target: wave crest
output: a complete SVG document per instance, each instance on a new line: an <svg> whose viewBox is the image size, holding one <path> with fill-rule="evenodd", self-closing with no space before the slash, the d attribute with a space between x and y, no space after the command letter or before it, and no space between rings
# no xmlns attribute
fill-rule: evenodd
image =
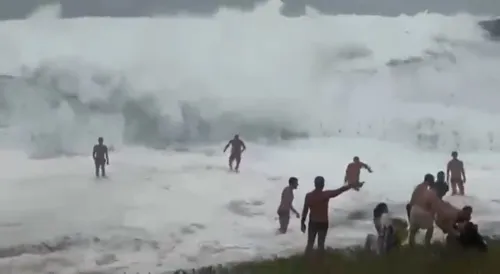
<svg viewBox="0 0 500 274"><path fill-rule="evenodd" d="M424 147L423 143L431 141L433 149L497 149L499 131L494 126L500 114L496 101L500 100L497 88L500 83L496 74L500 53L497 45L484 37L484 33L477 25L477 18L467 15L446 16L426 13L395 17L345 15L333 16L318 15L290 20L277 14L280 3L271 2L248 14L224 9L212 18L197 19L181 16L175 18L89 19L7 22L0 26L10 42L1 48L7 58L5 64L15 64L11 71L24 64L31 64L35 69L26 69L14 77L3 77L0 95L0 145L26 148L32 157L41 158L88 153L98 136L103 136L106 143L118 148L124 144L139 145L159 149L171 146L183 146L226 141L237 132L250 141L333 136L374 138ZM420 124L426 120L435 120L435 126L427 126L424 135ZM368 27L373 35L358 35ZM235 19L242 22L242 28L233 27ZM23 35L10 33L12 29L22 30ZM43 29L44 37L38 35Z"/></svg>
<svg viewBox="0 0 500 274"><path fill-rule="evenodd" d="M121 77L119 73L101 70L95 67L72 61L48 62L32 70L25 69L22 75L15 77L4 77L0 86L1 106L1 123L6 127L16 130L17 134L28 148L32 158L46 158L87 153L97 136L104 136L108 143L118 146L125 144L141 145L152 148L163 148L172 145L225 141L237 132L245 136L247 140L268 139L290 139L300 137L307 137L307 133L299 131L265 117L248 118L235 111L213 111L209 117L204 117L201 111L203 103L178 100L166 108L161 104L161 100L170 99L166 90L166 98L150 93L134 90L125 78Z"/></svg>

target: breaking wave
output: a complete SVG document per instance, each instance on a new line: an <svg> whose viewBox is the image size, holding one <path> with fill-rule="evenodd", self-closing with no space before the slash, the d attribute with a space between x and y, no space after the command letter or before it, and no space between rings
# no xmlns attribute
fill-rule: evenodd
<svg viewBox="0 0 500 274"><path fill-rule="evenodd" d="M326 16L316 14L292 19L279 16L280 3L269 3L250 13L222 9L212 18L192 18L180 16L167 18L108 19L98 18L33 20L4 22L0 26L5 42L0 49L6 58L1 69L6 75L0 79L0 101L1 145L24 148L33 158L49 158L63 155L86 154L98 136L104 136L107 143L116 148L125 145L139 145L157 149L223 142L237 132L250 141L275 141L324 136L365 137L403 143L429 149L498 150L500 129L494 126L500 114L496 103L500 96L497 91L500 81L496 74L500 51L477 24L478 18L467 15L447 16L423 13L412 16L387 17L346 15ZM241 22L241 28L232 27L236 21Z"/></svg>
<svg viewBox="0 0 500 274"><path fill-rule="evenodd" d="M211 111L208 116L202 114L201 110L217 108L215 99L206 98L203 102L177 100L170 97L166 90L164 99L173 101L167 109L163 106L155 94L141 94L130 87L126 78L116 73L83 66L77 62L61 62L46 64L30 71L25 70L21 77L4 77L0 90L1 102L1 123L4 128L19 130L19 136L26 136L25 141L31 148L31 156L40 158L83 153L88 152L89 142L95 141L96 136L105 136L109 139L127 144L142 145L153 148L165 148L172 145L213 142L219 142L227 139L237 131L250 141L260 138L285 139L308 136L306 132L295 132L292 125L265 117L246 117L236 110L227 110Z"/></svg>

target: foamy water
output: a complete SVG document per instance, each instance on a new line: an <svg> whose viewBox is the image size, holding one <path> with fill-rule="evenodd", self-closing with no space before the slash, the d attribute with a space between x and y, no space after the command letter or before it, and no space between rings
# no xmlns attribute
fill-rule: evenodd
<svg viewBox="0 0 500 274"><path fill-rule="evenodd" d="M426 173L444 169L451 149L459 149L468 171L467 197L451 199L455 205L473 204L477 221L485 233L495 233L498 185L498 119L499 79L496 72L500 52L477 26L477 18L467 15L446 16L426 13L390 18L352 15L322 16L312 11L306 17L286 18L279 16L279 3L272 2L249 14L223 9L211 19L183 17L122 19L92 18L61 20L37 15L31 20L0 22L2 60L0 72L16 76L0 78L1 104L0 109L2 160L0 212L0 273L89 273L121 273L125 270L156 273L161 271L299 252L306 244L297 220L292 222L289 234L277 236L276 208L281 191L290 175L301 178L294 205L299 209L315 175L326 176L328 188L340 187L345 166L355 154L373 166L374 174L362 174L368 182L361 192L349 192L331 202L331 247L360 243L372 228L368 217L375 203L385 200L401 217L410 192ZM222 146L237 131L249 143L240 174L228 173ZM90 149L99 135L113 148L108 180L94 180ZM350 221L349 214L362 211L362 218Z"/></svg>
<svg viewBox="0 0 500 274"><path fill-rule="evenodd" d="M363 152L363 159L373 166L374 174L362 174L368 182L362 192L348 192L332 201L330 207L331 229L328 244L332 246L342 246L362 243L366 234L372 232L370 212L376 202L386 201L397 215L404 217L404 206L415 184L419 182L425 172L433 172L442 167L447 160L446 155L416 152L408 148L366 140L345 139L300 142L274 147L250 144L240 174L229 173L219 146L183 153L146 151L142 149L132 149L111 154L111 164L108 171L109 179L94 180L91 160L83 157L41 161L27 159L14 153L1 156L7 168L2 174L1 224L0 245L12 249L1 251L5 254L17 252L25 255L0 259L1 273L44 273L50 271L57 273L119 273L124 270L157 273L182 267L189 267L271 256L281 256L302 251L306 238L300 231L299 220L292 220L289 233L277 236L276 210L282 188L287 184L288 175L301 178L294 205L301 210L304 194L312 189L313 177L321 173L327 178L327 188L338 188L342 183L343 168L350 159L353 147ZM496 217L500 205L496 199L499 187L494 181L498 176L498 154L471 154L463 156L467 164L468 178L467 192L470 197L449 200L456 205L471 204L475 210L475 219L486 234L495 233ZM348 214L362 212L360 219L349 220ZM443 237L436 232L436 241Z"/></svg>

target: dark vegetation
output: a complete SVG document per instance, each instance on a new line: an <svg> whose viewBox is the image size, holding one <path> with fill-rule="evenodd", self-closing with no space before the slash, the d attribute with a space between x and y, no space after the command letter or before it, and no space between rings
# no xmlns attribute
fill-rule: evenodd
<svg viewBox="0 0 500 274"><path fill-rule="evenodd" d="M286 258L278 258L266 260L238 263L231 266L223 266L207 267L194 270L181 270L174 273L213 274L217 273L252 274L325 274L329 273L342 274L368 274L372 273L399 274L494 274L500 273L500 239L488 239L489 253L480 253L473 251L466 251L459 249L450 249L440 244L436 244L429 248L420 247L412 248L404 247L385 256L378 256L359 248L353 248L338 250L328 250L323 259L317 257L313 258L305 258L302 254Z"/></svg>

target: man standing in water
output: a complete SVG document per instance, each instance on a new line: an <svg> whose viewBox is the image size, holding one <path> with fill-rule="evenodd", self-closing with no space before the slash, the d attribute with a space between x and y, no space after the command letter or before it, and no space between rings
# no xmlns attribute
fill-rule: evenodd
<svg viewBox="0 0 500 274"><path fill-rule="evenodd" d="M101 171L102 178L106 176L105 169L105 164L109 166L109 161L108 150L107 146L103 144L103 138L99 136L98 140L98 144L96 144L93 148L93 157L95 165L95 173L96 177L99 177L99 168Z"/></svg>
<svg viewBox="0 0 500 274"><path fill-rule="evenodd" d="M370 167L366 164L360 161L359 157L355 156L352 160L354 161L348 164L345 172L344 183L348 184L349 185L355 185L359 183L360 179L360 172L362 168L363 168L369 171L368 172L372 173L372 171ZM354 188L357 190L359 189Z"/></svg>
<svg viewBox="0 0 500 274"><path fill-rule="evenodd" d="M298 179L295 177L290 177L288 182L288 186L283 189L281 196L281 201L277 211L280 226L279 231L280 233L285 234L287 230L289 224L290 216L290 210L295 214L297 218L300 218L300 215L292 205L294 199L294 195L293 191L298 188Z"/></svg>
<svg viewBox="0 0 500 274"><path fill-rule="evenodd" d="M434 183L434 176L431 174L426 174L423 182L416 186L412 194L409 204L407 204L406 208L409 220L409 245L414 247L416 233L421 229L426 230L425 241L425 245L430 245L433 234L434 228L435 205L438 199L437 195L434 191L429 189Z"/></svg>
<svg viewBox="0 0 500 274"><path fill-rule="evenodd" d="M239 167L241 160L241 155L246 149L244 142L240 139L238 134L236 134L233 139L228 142L223 151L224 153L231 145L231 153L229 157L229 167L232 172L233 168L233 161L237 160L236 161L236 165L235 170L237 172L239 171Z"/></svg>
<svg viewBox="0 0 500 274"><path fill-rule="evenodd" d="M434 183L431 187L431 189L434 189L438 198L442 199L446 194L449 190L449 187L446 181L445 177L445 173L444 171L440 171L437 173L437 177L435 182Z"/></svg>
<svg viewBox="0 0 500 274"><path fill-rule="evenodd" d="M307 244L305 251L306 255L310 254L312 250L317 236L318 240L318 249L321 255L325 250L325 242L329 226L328 217L329 200L338 196L339 195L352 188L359 189L363 186L363 183L355 182L343 186L337 189L324 191L325 179L321 176L317 176L314 181L315 189L312 191L306 194L303 209L301 223L301 231L305 233L307 227ZM305 223L309 211L310 211L309 222L308 228Z"/></svg>
<svg viewBox="0 0 500 274"><path fill-rule="evenodd" d="M451 184L452 191L452 195L457 195L457 185L459 192L458 194L464 196L464 185L466 181L466 177L465 173L464 164L461 160L458 159L458 153L454 150L451 155L452 159L448 162L447 167L447 182Z"/></svg>

